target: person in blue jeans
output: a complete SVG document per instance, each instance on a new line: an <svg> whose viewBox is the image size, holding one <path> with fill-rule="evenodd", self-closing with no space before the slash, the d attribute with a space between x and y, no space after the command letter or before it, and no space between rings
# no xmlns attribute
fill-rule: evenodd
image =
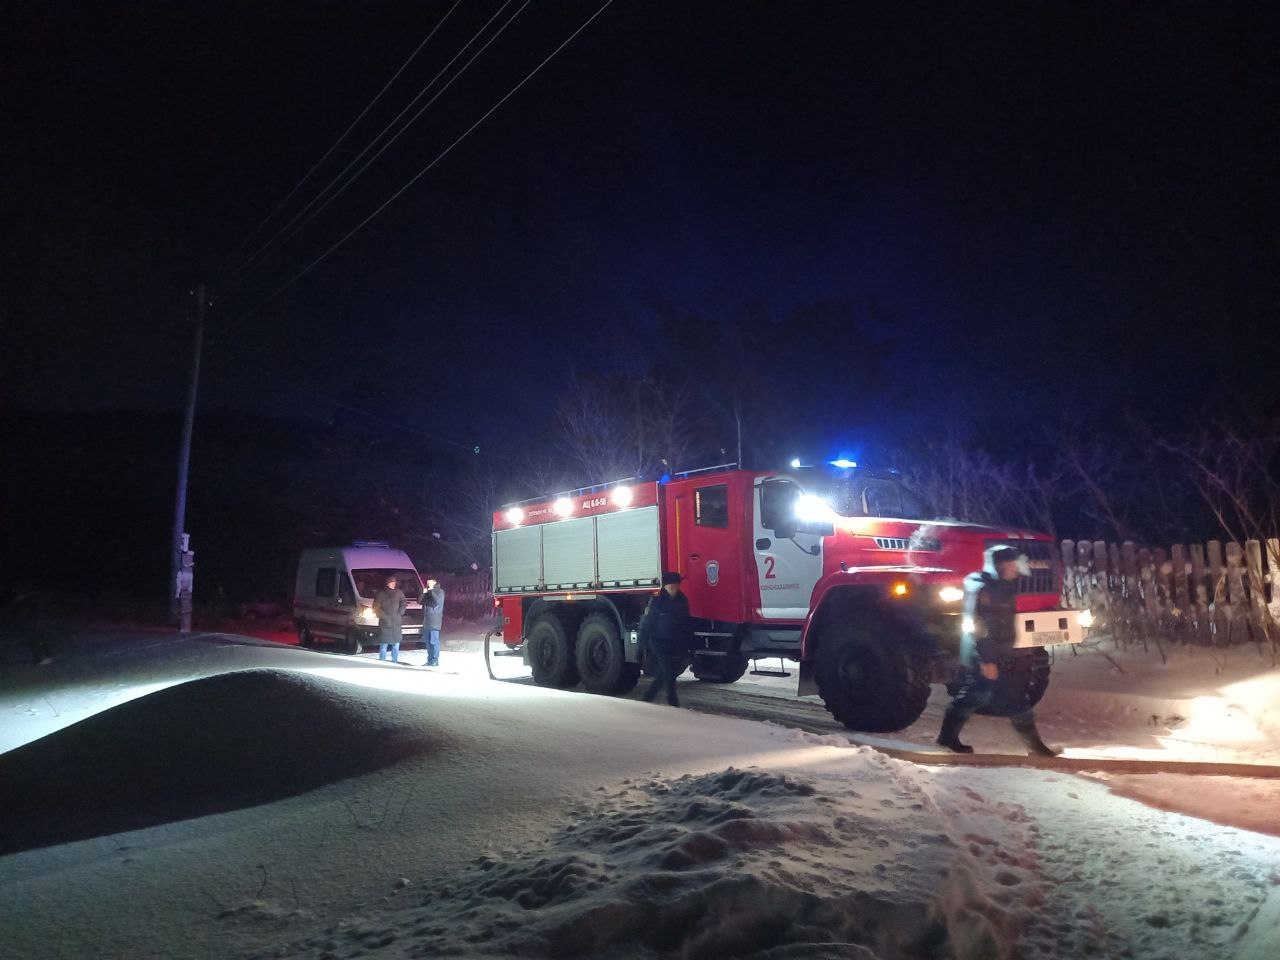
<svg viewBox="0 0 1280 960"><path fill-rule="evenodd" d="M405 595L398 587L398 578L392 574L385 579L386 587L375 595L373 609L379 621L379 660L385 660L390 645L393 662L398 662L399 649L402 637L402 623L407 604Z"/></svg>
<svg viewBox="0 0 1280 960"><path fill-rule="evenodd" d="M427 652L427 666L439 666L440 637L445 601L445 592L435 579L428 578L422 597L423 619L423 636Z"/></svg>

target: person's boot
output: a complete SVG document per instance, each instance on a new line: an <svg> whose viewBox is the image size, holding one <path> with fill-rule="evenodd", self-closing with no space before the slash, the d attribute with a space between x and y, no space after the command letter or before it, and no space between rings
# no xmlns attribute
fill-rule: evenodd
<svg viewBox="0 0 1280 960"><path fill-rule="evenodd" d="M1034 718L1026 719L1014 718L1013 727L1024 743L1030 756L1053 757L1061 755L1061 748L1051 747L1045 744L1038 732Z"/></svg>
<svg viewBox="0 0 1280 960"><path fill-rule="evenodd" d="M936 742L940 745L958 753L969 754L974 752L973 748L959 740L959 734L967 720L967 716L953 706L949 706L944 716L942 726Z"/></svg>

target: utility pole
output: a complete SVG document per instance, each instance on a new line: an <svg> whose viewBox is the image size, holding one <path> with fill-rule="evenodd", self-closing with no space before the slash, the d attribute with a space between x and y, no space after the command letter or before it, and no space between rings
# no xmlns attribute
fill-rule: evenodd
<svg viewBox="0 0 1280 960"><path fill-rule="evenodd" d="M196 289L197 302L196 325L192 366L180 444L171 555L171 574L169 582L170 620L183 632L191 632L191 597L193 554L189 549L189 541L185 532L185 517L190 451L200 372L206 297L205 285L201 282Z"/></svg>
<svg viewBox="0 0 1280 960"><path fill-rule="evenodd" d="M737 431L737 456L736 465L738 469L745 469L743 462L742 447L742 428L741 403L739 396L735 390L734 401L734 413Z"/></svg>

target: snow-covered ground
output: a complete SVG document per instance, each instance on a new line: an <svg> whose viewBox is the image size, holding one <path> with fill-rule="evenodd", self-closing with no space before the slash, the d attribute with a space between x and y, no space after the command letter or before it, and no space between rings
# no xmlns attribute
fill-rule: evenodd
<svg viewBox="0 0 1280 960"><path fill-rule="evenodd" d="M1275 957L1280 946L1280 837L1280 765L1280 673L1254 651L1174 651L1167 665L1153 652L1098 650L1060 656L1040 715L1047 739L1067 745L1068 759L1011 766L944 765L927 751L944 698L939 690L921 722L883 742L823 729L815 709L790 697L795 679L749 677L730 690L682 682L682 697L702 711L732 712L733 697L776 706L780 720L766 722L488 680L477 645L479 630L449 632L441 669L404 666L216 635L86 633L63 640L46 667L5 662L0 683L0 951L5 958L576 956L591 957ZM1117 758L1211 772L1224 762L1257 764L1254 777L1091 770ZM987 754L1016 752L1007 721L977 717L965 735ZM524 676L518 660L495 660L500 676ZM788 724L787 709L808 710L804 723Z"/></svg>

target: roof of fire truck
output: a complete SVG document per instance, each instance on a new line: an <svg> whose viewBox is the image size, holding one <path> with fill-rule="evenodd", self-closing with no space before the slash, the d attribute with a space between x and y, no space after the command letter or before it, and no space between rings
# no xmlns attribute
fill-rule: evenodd
<svg viewBox="0 0 1280 960"><path fill-rule="evenodd" d="M836 476L850 476L855 472L862 477L899 481L900 477L896 469L863 467L851 461L843 460L830 461L819 466L801 463L793 459L786 469L740 470L736 461L682 471L673 471L657 476L631 476L504 503L494 511L495 515L544 504L570 504L593 493L610 498L616 507L631 506L630 493L633 488L648 484L660 485L710 474L737 472L745 472L754 477L787 477L802 483L822 468L831 467L830 473Z"/></svg>

